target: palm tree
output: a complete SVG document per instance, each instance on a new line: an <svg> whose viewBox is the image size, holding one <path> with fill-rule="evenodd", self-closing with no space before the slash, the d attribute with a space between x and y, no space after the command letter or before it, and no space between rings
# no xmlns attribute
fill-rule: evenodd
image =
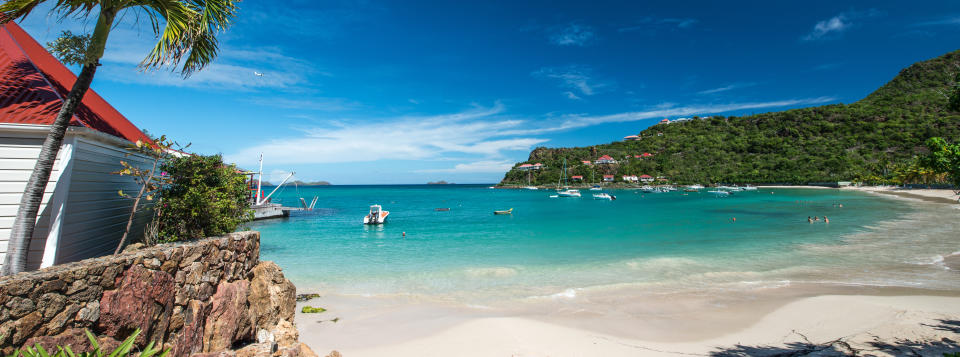
<svg viewBox="0 0 960 357"><path fill-rule="evenodd" d="M97 18L96 25L80 58L81 72L65 100L45 140L21 201L11 234L2 276L25 270L27 252L29 247L42 197L68 125L84 95L89 88L102 56L110 32L121 12L138 12L137 18L148 18L158 42L139 66L143 69L152 69L167 66L181 67L180 73L185 78L209 64L217 56L218 44L216 36L229 26L238 9L238 0L56 0L52 11L63 18L68 16L89 17L96 14ZM48 0L5 0L0 6L0 24L29 16L40 4Z"/></svg>

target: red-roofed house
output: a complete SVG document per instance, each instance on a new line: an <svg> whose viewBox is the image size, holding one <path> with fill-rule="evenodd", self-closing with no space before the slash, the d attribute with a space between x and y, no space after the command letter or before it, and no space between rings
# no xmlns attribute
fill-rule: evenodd
<svg viewBox="0 0 960 357"><path fill-rule="evenodd" d="M132 179L110 174L121 169L120 161L125 160L133 164L142 163L138 157L126 157L123 149L134 141L147 139L145 134L91 89L85 95L67 131L42 202L37 223L28 253L27 268L33 269L112 253L122 236L132 201L118 197L118 190L134 192L139 188ZM66 96L77 77L15 23L9 22L0 28L0 178L0 256L0 266L6 256L7 243L23 191L38 158L41 146ZM141 239L146 219L137 219L131 229L131 242Z"/></svg>
<svg viewBox="0 0 960 357"><path fill-rule="evenodd" d="M638 177L635 175L623 175L622 178L623 181L628 182L636 182L638 181Z"/></svg>
<svg viewBox="0 0 960 357"><path fill-rule="evenodd" d="M583 181L583 176L581 175L575 175L570 178L574 181Z"/></svg>
<svg viewBox="0 0 960 357"><path fill-rule="evenodd" d="M543 166L543 164L539 163L535 163L537 164L522 164L520 165L515 169L524 171L533 170L540 170Z"/></svg>
<svg viewBox="0 0 960 357"><path fill-rule="evenodd" d="M626 136L624 137L624 141L633 141L640 140L640 137L636 135L629 135L631 136Z"/></svg>
<svg viewBox="0 0 960 357"><path fill-rule="evenodd" d="M592 165L592 162L588 160L584 160L581 162L585 165Z"/></svg>
<svg viewBox="0 0 960 357"><path fill-rule="evenodd" d="M608 155L604 155L602 156L593 162L596 164L615 164L618 162Z"/></svg>
<svg viewBox="0 0 960 357"><path fill-rule="evenodd" d="M641 175L639 178L640 181L645 183L649 183L654 181L654 179L652 176L644 174L645 175Z"/></svg>
<svg viewBox="0 0 960 357"><path fill-rule="evenodd" d="M670 124L670 120L665 118L666 119L661 120L658 124Z"/></svg>
<svg viewBox="0 0 960 357"><path fill-rule="evenodd" d="M614 175L603 175L603 181L606 182L614 182Z"/></svg>

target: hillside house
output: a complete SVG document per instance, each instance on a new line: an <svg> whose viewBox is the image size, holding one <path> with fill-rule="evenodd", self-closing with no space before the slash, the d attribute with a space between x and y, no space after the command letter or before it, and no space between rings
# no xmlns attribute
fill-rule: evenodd
<svg viewBox="0 0 960 357"><path fill-rule="evenodd" d="M652 176L644 174L644 175L639 176L639 181L645 183L650 183L654 181L654 179Z"/></svg>
<svg viewBox="0 0 960 357"><path fill-rule="evenodd" d="M626 182L634 183L638 182L639 178L635 175L623 175L622 178L623 181Z"/></svg>
<svg viewBox="0 0 960 357"><path fill-rule="evenodd" d="M589 166L593 165L592 164L592 162L588 160L584 160L583 159L582 164Z"/></svg>
<svg viewBox="0 0 960 357"><path fill-rule="evenodd" d="M541 163L537 163L535 164L522 164L515 169L523 171L539 170L543 168L543 164Z"/></svg>
<svg viewBox="0 0 960 357"><path fill-rule="evenodd" d="M573 175L575 176L571 176L571 180L574 181L583 181L583 176L581 175Z"/></svg>
<svg viewBox="0 0 960 357"><path fill-rule="evenodd" d="M636 135L629 135L631 136L626 136L624 137L624 141L635 141L640 140L640 137Z"/></svg>
<svg viewBox="0 0 960 357"><path fill-rule="evenodd" d="M618 162L612 158L612 157L608 155L604 155L602 156L593 162L596 164L615 164Z"/></svg>
<svg viewBox="0 0 960 357"><path fill-rule="evenodd" d="M42 203L29 249L27 268L34 269L109 254L114 251L123 233L133 200L121 198L117 190L136 192L139 188L130 177L111 174L122 168L119 161L124 160L134 165L145 163L140 157L127 157L124 148L139 140L147 140L146 135L91 89L87 92L70 124L53 169ZM69 90L77 77L15 23L9 22L0 29L0 100L0 266L5 259L11 230L26 184L38 158L42 144ZM142 236L148 216L140 215L131 229L130 241L137 242Z"/></svg>

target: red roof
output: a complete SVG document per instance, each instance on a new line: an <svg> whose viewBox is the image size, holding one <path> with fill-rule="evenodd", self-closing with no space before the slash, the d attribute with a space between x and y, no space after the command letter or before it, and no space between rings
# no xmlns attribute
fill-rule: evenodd
<svg viewBox="0 0 960 357"><path fill-rule="evenodd" d="M76 76L15 23L11 21L4 25L0 31L0 123L52 125L66 96L76 80ZM139 129L91 89L87 91L69 125L85 127L132 141L149 139Z"/></svg>
<svg viewBox="0 0 960 357"><path fill-rule="evenodd" d="M602 177L607 178L612 178L615 176L613 175L605 175Z"/></svg>
<svg viewBox="0 0 960 357"><path fill-rule="evenodd" d="M604 155L602 156L597 160L613 160L613 158L608 155Z"/></svg>
<svg viewBox="0 0 960 357"><path fill-rule="evenodd" d="M654 156L651 154L646 152L642 154L644 155L643 156L645 157Z"/></svg>
<svg viewBox="0 0 960 357"><path fill-rule="evenodd" d="M644 174L644 175L639 176L642 178L652 178L652 176Z"/></svg>
<svg viewBox="0 0 960 357"><path fill-rule="evenodd" d="M583 160L582 163L586 164L590 164L591 162L588 160Z"/></svg>
<svg viewBox="0 0 960 357"><path fill-rule="evenodd" d="M570 179L581 179L584 177L580 175L575 175L570 177L572 178Z"/></svg>
<svg viewBox="0 0 960 357"><path fill-rule="evenodd" d="M530 167L535 165L529 164L522 164L518 167Z"/></svg>

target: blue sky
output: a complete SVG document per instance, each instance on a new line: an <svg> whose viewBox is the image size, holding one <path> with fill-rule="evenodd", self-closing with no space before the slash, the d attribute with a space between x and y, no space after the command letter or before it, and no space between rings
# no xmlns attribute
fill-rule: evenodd
<svg viewBox="0 0 960 357"><path fill-rule="evenodd" d="M577 146L610 142L634 134L661 119L710 114L747 114L859 100L909 64L955 50L960 29L960 1L660 1L656 2L556 1L287 1L244 0L235 25L222 36L221 56L207 69L185 80L166 71L140 73L136 67L154 40L148 23L137 24L130 13L112 34L93 88L142 129L192 143L191 150L205 154L222 153L227 160L252 169L263 152L267 175L278 181L284 171L295 171L301 180L325 180L338 184L417 183L439 180L461 183L496 183L514 162L525 160L531 148ZM59 20L41 10L21 24L42 43L51 40L63 29L90 31L93 21Z"/></svg>

